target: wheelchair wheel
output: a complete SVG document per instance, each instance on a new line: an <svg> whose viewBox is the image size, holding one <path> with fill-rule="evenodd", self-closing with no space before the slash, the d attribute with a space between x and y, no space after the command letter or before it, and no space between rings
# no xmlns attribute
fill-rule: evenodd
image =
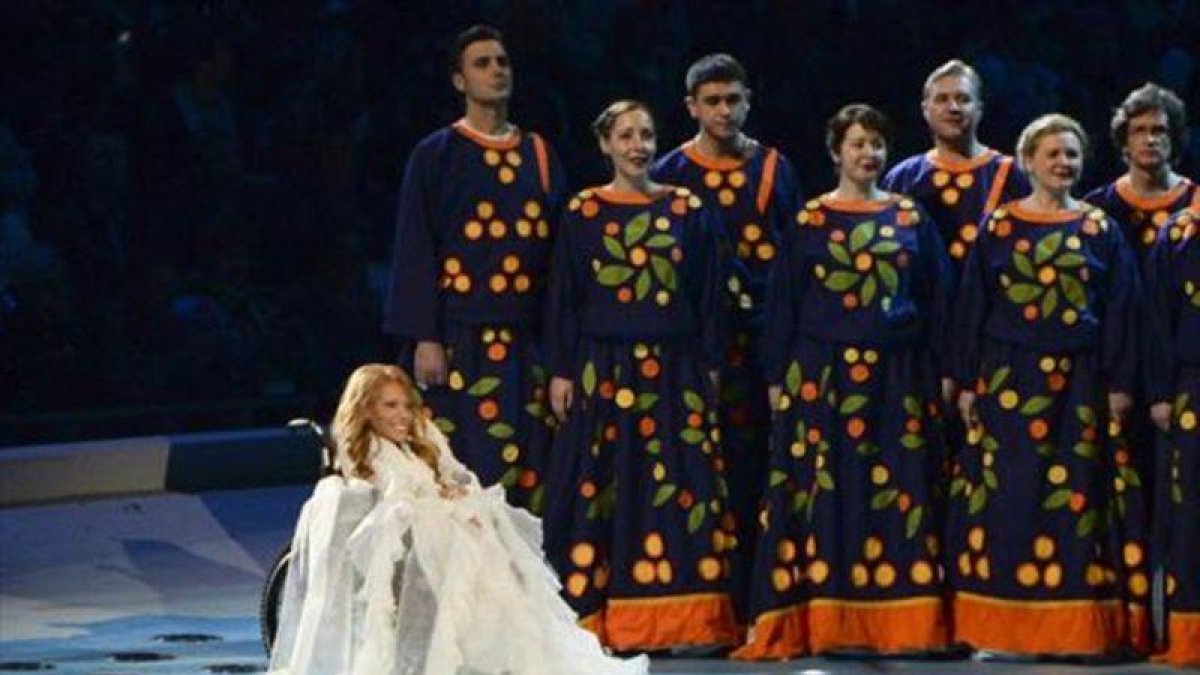
<svg viewBox="0 0 1200 675"><path fill-rule="evenodd" d="M263 645L268 655L271 654L278 627L279 617L285 583L292 556L290 543L281 550L272 566L268 575L261 595L259 611L261 636Z"/></svg>

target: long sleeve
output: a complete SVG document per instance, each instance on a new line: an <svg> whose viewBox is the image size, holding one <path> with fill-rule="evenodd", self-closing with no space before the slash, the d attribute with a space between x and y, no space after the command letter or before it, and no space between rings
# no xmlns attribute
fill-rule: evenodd
<svg viewBox="0 0 1200 675"><path fill-rule="evenodd" d="M954 269L938 232L937 225L925 210L918 207L920 218L918 223L919 273L915 286L926 327L926 336L940 375L953 378L953 360L949 355L951 343L952 309L956 291L956 283Z"/></svg>
<svg viewBox="0 0 1200 675"><path fill-rule="evenodd" d="M1163 229L1151 252L1146 267L1144 333L1140 342L1147 402L1151 404L1171 400L1173 392L1173 381L1176 368L1175 347L1173 332L1179 307L1178 294L1174 286L1175 277L1171 242L1167 236L1170 227Z"/></svg>
<svg viewBox="0 0 1200 675"><path fill-rule="evenodd" d="M987 281L986 258L990 240L986 228L982 228L978 239L969 252L959 284L952 320L953 328L950 339L952 344L948 345L951 356L950 374L963 386L968 386L979 376L984 326L990 312L991 299Z"/></svg>
<svg viewBox="0 0 1200 675"><path fill-rule="evenodd" d="M766 381L770 384L782 383L789 350L794 340L797 319L808 281L808 271L805 265L803 241L805 228L797 225L792 220L783 229L780 253L768 277L765 302L762 350Z"/></svg>
<svg viewBox="0 0 1200 675"><path fill-rule="evenodd" d="M1125 241L1120 228L1114 220L1108 219L1109 272L1106 281L1102 335L1101 364L1108 386L1112 390L1132 393L1137 375L1137 328L1139 316L1140 284L1134 254Z"/></svg>
<svg viewBox="0 0 1200 675"><path fill-rule="evenodd" d="M729 248L721 245L722 231L711 210L702 209L698 211L699 217L684 231L689 240L685 245L685 258L687 290L694 310L700 335L702 360L704 368L709 371L720 370L727 341L727 328L729 321L729 299L724 287L730 274L729 257L724 252Z"/></svg>
<svg viewBox="0 0 1200 675"><path fill-rule="evenodd" d="M579 225L573 215L567 214L562 217L553 248L543 324L544 351L548 368L553 375L570 379L573 375L580 332L580 319L579 312L582 308L582 285L573 264L573 248L574 231Z"/></svg>
<svg viewBox="0 0 1200 675"><path fill-rule="evenodd" d="M386 333L414 340L441 341L440 305L437 287L438 269L437 217L436 176L440 147L447 141L436 136L422 142L413 152L406 167L400 198L390 283L385 303L383 328Z"/></svg>

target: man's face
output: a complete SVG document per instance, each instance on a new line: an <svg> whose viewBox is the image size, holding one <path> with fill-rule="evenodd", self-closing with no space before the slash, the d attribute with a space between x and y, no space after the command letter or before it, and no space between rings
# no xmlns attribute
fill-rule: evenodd
<svg viewBox="0 0 1200 675"><path fill-rule="evenodd" d="M734 138L741 132L750 108L750 91L738 80L728 82L708 82L697 87L695 93L685 99L689 113L699 124L703 133L717 140L728 140Z"/></svg>
<svg viewBox="0 0 1200 675"><path fill-rule="evenodd" d="M1170 162L1172 151L1170 132L1170 122L1166 113L1158 109L1153 109L1131 117L1127 126L1124 150L1125 156L1130 166L1153 172L1158 171Z"/></svg>
<svg viewBox="0 0 1200 675"><path fill-rule="evenodd" d="M512 71L508 56L503 44L494 40L484 40L470 43L460 56L459 70L451 76L454 87L469 100L484 105L506 102L510 98L512 86Z"/></svg>
<svg viewBox="0 0 1200 675"><path fill-rule="evenodd" d="M982 114L982 104L977 91L970 78L962 75L949 75L933 81L922 102L922 112L931 132L937 139L950 142L956 142L975 137Z"/></svg>

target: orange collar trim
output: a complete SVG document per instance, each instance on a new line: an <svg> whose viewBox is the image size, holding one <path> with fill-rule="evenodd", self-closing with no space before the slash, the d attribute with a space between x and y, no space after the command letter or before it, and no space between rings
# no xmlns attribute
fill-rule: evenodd
<svg viewBox="0 0 1200 675"><path fill-rule="evenodd" d="M473 142L487 148L497 150L509 150L517 147L520 143L522 136L520 129L514 125L512 130L503 137L490 137L480 133L468 127L464 120L460 119L451 125L454 130Z"/></svg>
<svg viewBox="0 0 1200 675"><path fill-rule="evenodd" d="M1192 185L1192 181L1184 176L1177 184L1166 192L1156 196L1149 197L1141 195L1133 188L1131 178L1127 174L1122 176L1115 181L1115 189L1119 196L1126 202L1132 206L1143 211L1155 211L1164 209L1169 207L1185 193Z"/></svg>
<svg viewBox="0 0 1200 675"><path fill-rule="evenodd" d="M1064 223L1081 218L1088 212L1088 208L1067 209L1056 211L1035 211L1021 206L1019 202L1012 202L1002 207L1018 218L1027 222L1045 224L1057 224Z"/></svg>
<svg viewBox="0 0 1200 675"><path fill-rule="evenodd" d="M747 163L748 159L744 160L714 157L704 154L697 148L694 140L688 140L680 146L683 153L691 160L703 168L711 170L726 171L742 168Z"/></svg>
<svg viewBox="0 0 1200 675"><path fill-rule="evenodd" d="M651 194L629 191L624 191L600 186L589 188L595 196L609 203L623 205L649 205L674 192L674 186L663 186Z"/></svg>
<svg viewBox="0 0 1200 675"><path fill-rule="evenodd" d="M825 193L818 198L822 204L828 208L839 211L859 213L877 213L885 210L894 204L900 199L899 195L892 193L886 198L882 200L873 201L853 199L840 199L833 197L831 193Z"/></svg>
<svg viewBox="0 0 1200 675"><path fill-rule="evenodd" d="M941 157L937 152L937 148L932 148L926 153L926 157L931 164L937 168L956 173L971 171L988 163L1000 153L992 148L985 147L981 154L968 160L957 160Z"/></svg>

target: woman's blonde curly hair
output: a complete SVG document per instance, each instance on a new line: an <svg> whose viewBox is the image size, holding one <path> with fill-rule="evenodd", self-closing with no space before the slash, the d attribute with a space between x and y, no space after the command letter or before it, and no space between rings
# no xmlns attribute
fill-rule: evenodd
<svg viewBox="0 0 1200 675"><path fill-rule="evenodd" d="M428 416L420 404L421 399L410 376L394 364L364 364L354 370L348 379L339 402L333 423L334 436L340 447L344 449L351 463L347 474L367 479L373 476L374 472L368 461L371 443L370 410L383 387L388 383L396 383L404 390L414 421L408 448L432 469L436 478L440 478L438 467L439 450L436 444L427 437L425 429Z"/></svg>

